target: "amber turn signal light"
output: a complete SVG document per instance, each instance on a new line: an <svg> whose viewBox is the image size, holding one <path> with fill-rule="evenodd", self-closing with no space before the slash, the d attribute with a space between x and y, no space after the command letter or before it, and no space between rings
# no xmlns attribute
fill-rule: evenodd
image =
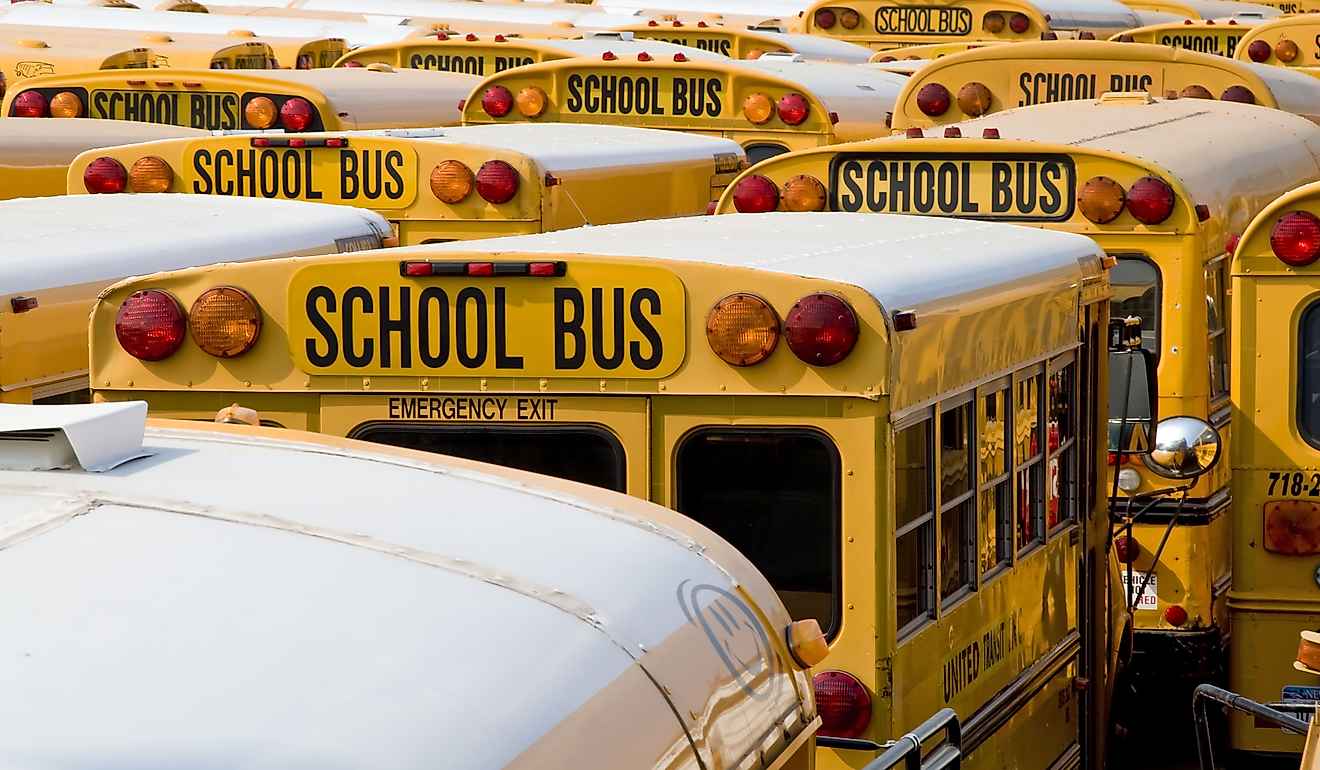
<svg viewBox="0 0 1320 770"><path fill-rule="evenodd" d="M708 342L712 350L722 361L737 366L750 366L767 359L776 347L780 334L778 317L767 301L753 294L737 293L721 299L711 310L707 319L706 329Z"/></svg>
<svg viewBox="0 0 1320 770"><path fill-rule="evenodd" d="M454 204L461 202L471 194L474 183L474 175L466 165L456 160L445 160L436 166L430 177L430 187L436 198L445 203Z"/></svg>
<svg viewBox="0 0 1320 770"><path fill-rule="evenodd" d="M787 181L783 187L780 195L780 199L785 210L793 212L809 212L824 211L826 203L826 192L823 184L813 177L806 175L798 175Z"/></svg>
<svg viewBox="0 0 1320 770"><path fill-rule="evenodd" d="M1088 180L1083 186L1078 197L1078 206L1082 214L1090 221L1097 224L1106 224L1112 222L1122 213L1126 200L1126 194L1122 186L1112 179L1102 176L1097 176Z"/></svg>
<svg viewBox="0 0 1320 770"><path fill-rule="evenodd" d="M172 169L167 162L158 157L150 156L139 159L133 163L128 174L130 185L135 193L162 193L168 191L173 181L174 175Z"/></svg>
<svg viewBox="0 0 1320 770"><path fill-rule="evenodd" d="M188 323L193 341L205 352L218 358L230 358L240 355L253 347L258 339L262 324L261 313L254 299L243 290L232 287L217 287L204 292L194 303L189 313Z"/></svg>
<svg viewBox="0 0 1320 770"><path fill-rule="evenodd" d="M829 653L827 642L817 620L813 619L796 620L785 630L790 653L795 661L804 668L811 668L825 660Z"/></svg>

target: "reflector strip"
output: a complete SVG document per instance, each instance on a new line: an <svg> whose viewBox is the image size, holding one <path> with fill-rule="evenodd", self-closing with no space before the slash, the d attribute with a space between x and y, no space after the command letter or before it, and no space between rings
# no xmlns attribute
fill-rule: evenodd
<svg viewBox="0 0 1320 770"><path fill-rule="evenodd" d="M567 262L560 261L514 262L412 261L402 261L400 265L400 275L405 277L450 276L492 277L501 276L561 277L566 275Z"/></svg>

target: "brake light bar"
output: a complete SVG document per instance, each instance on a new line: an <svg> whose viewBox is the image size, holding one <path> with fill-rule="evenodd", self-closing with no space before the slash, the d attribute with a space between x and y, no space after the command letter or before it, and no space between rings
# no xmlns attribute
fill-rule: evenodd
<svg viewBox="0 0 1320 770"><path fill-rule="evenodd" d="M250 146L255 147L329 147L340 148L348 146L348 139L335 137L329 138L318 138L314 137L297 138L272 136L252 137Z"/></svg>
<svg viewBox="0 0 1320 770"><path fill-rule="evenodd" d="M459 276L497 277L518 276L551 277L563 277L566 273L567 263L562 261L517 262L509 261L493 262L437 261L401 261L400 266L400 275L404 277Z"/></svg>

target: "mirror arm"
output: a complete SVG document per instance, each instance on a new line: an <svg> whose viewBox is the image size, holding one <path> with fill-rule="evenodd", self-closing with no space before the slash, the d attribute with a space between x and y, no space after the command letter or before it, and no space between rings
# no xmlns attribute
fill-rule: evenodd
<svg viewBox="0 0 1320 770"><path fill-rule="evenodd" d="M1141 596L1152 578L1159 560L1187 499L1187 493L1193 485L1188 485L1183 493L1167 525L1160 543L1152 557L1151 567L1145 573L1140 587L1136 594L1137 598ZM1129 565L1128 585L1130 586L1132 580L1131 565ZM1166 490L1172 492L1177 490Z"/></svg>

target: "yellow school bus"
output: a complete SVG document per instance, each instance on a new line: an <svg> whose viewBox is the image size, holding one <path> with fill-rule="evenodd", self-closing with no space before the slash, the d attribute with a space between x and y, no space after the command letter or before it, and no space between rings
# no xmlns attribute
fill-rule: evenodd
<svg viewBox="0 0 1320 770"><path fill-rule="evenodd" d="M0 38L0 92L22 80L46 74L74 74L100 70L149 68L153 65L154 53L150 48L140 45L123 47L110 42L91 41L73 44L66 40L45 40L20 32L21 36ZM10 30L0 29L0 36Z"/></svg>
<svg viewBox="0 0 1320 770"><path fill-rule="evenodd" d="M1142 343L1158 361L1160 414L1186 414L1211 422L1229 439L1227 264L1232 241L1269 202L1298 185L1320 179L1320 127L1286 112L1221 101L1152 99L1143 93L1014 109L936 130L934 138L894 138L801 152L776 158L744 173L722 197L717 212L841 210L923 214L1007 221L1089 235L1118 261L1111 275L1118 315L1141 317ZM1226 466L1200 479L1183 500L1150 498L1179 486L1123 452L1113 452L1110 482L1121 495L1111 514L1126 530L1115 551L1140 581L1131 585L1137 670L1201 675L1217 667L1227 636L1226 594L1231 580L1229 475ZM922 129L909 128L908 136L921 137Z"/></svg>
<svg viewBox="0 0 1320 770"><path fill-rule="evenodd" d="M985 40L948 43L937 43L921 45L888 47L876 50L869 60L873 64L903 61L928 61L964 51L1005 44L1011 41Z"/></svg>
<svg viewBox="0 0 1320 770"><path fill-rule="evenodd" d="M1225 21L1184 19L1180 21L1160 23L1133 29L1110 38L1111 42L1138 43L1156 45L1233 58L1243 38L1253 26L1234 19Z"/></svg>
<svg viewBox="0 0 1320 770"><path fill-rule="evenodd" d="M1102 41L1051 41L992 47L944 57L917 71L908 83L895 108L892 124L896 132L912 127L930 128L1013 108L1053 102L1094 100L1107 92L1142 92L1194 100L1193 105L1216 99L1262 105L1320 121L1320 82L1306 75L1193 51L1163 46Z"/></svg>
<svg viewBox="0 0 1320 770"><path fill-rule="evenodd" d="M462 111L465 125L513 122L615 124L668 129L729 138L741 144L752 164L786 151L887 134L887 116L907 78L852 65L806 62L800 54L766 54L755 62L713 58L699 59L679 53L669 57L618 56L608 51L596 58L576 58L527 66L485 79L475 90Z"/></svg>
<svg viewBox="0 0 1320 770"><path fill-rule="evenodd" d="M77 48L112 45L150 49L151 55L146 66L198 69L271 69L276 56L275 50L267 43L241 36L191 35L169 35L161 33L142 33L113 30L100 31L51 27L0 24L0 34L7 34L17 38L57 42L65 46ZM62 74L43 71L32 74Z"/></svg>
<svg viewBox="0 0 1320 770"><path fill-rule="evenodd" d="M1320 77L1320 20L1309 14L1274 19L1251 28L1238 46L1235 56L1240 60L1286 68L1291 68Z"/></svg>
<svg viewBox="0 0 1320 770"><path fill-rule="evenodd" d="M195 129L166 125L118 122L112 124L88 119L67 119L53 123L13 120L0 120L0 199L65 195L67 188L68 168L79 155L87 151L156 140L187 137L198 138L206 134Z"/></svg>
<svg viewBox="0 0 1320 770"><path fill-rule="evenodd" d="M1320 601L1316 593L1315 555L1320 552L1320 510L1313 501L1320 496L1320 421L1317 417L1320 389L1320 346L1316 233L1320 233L1320 185L1310 184L1284 195L1259 214L1243 235L1232 261L1232 391L1236 437L1232 453L1234 578L1227 602L1234 628L1229 687L1259 702L1320 700L1320 683L1314 675L1293 666L1300 632L1320 628ZM1303 738L1234 713L1230 716L1230 746L1235 749L1254 752L1302 752Z"/></svg>
<svg viewBox="0 0 1320 770"><path fill-rule="evenodd" d="M658 40L709 51L734 59L756 60L764 53L799 53L809 60L857 63L867 61L870 52L867 48L843 41L836 41L822 36L780 32L778 27L746 28L724 22L690 22L651 19L644 23L617 28L611 31L620 34L632 34L637 40Z"/></svg>
<svg viewBox="0 0 1320 770"><path fill-rule="evenodd" d="M865 0L841 3L836 0L818 0L808 6L802 18L803 32L851 42L877 49L906 45L985 40L1039 41L1043 35L1104 37L1142 25L1140 17L1126 5L1110 0L931 0L917 3L888 0Z"/></svg>
<svg viewBox="0 0 1320 770"><path fill-rule="evenodd" d="M388 219L402 245L491 237L640 220L705 214L744 164L744 152L733 140L615 126L513 124L439 129L395 129L372 132L310 133L295 138L269 134L179 139L84 152L68 169L67 186L70 194L167 192L306 200L370 208Z"/></svg>
<svg viewBox="0 0 1320 770"><path fill-rule="evenodd" d="M212 70L154 70L135 74L109 71L72 76L46 76L30 79L7 93L2 114L14 118L82 117L162 123L214 130L279 130L294 132L453 125L459 122L459 103L480 80L466 74L399 71L379 64L372 68L351 69L345 68L235 72Z"/></svg>

